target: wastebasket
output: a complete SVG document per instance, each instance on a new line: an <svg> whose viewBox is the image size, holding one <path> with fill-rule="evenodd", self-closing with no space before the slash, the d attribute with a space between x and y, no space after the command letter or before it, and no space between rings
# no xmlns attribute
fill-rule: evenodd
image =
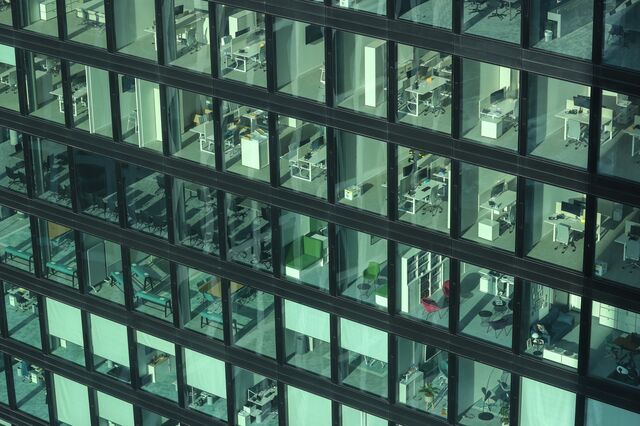
<svg viewBox="0 0 640 426"><path fill-rule="evenodd" d="M553 34L552 30L545 30L544 33L544 38L547 43L553 39Z"/></svg>

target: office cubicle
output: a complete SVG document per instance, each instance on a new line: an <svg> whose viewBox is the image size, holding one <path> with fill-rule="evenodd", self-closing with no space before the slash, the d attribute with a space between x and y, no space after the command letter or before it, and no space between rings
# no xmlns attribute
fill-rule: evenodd
<svg viewBox="0 0 640 426"><path fill-rule="evenodd" d="M66 8L67 37L73 41L101 48L106 49L107 45L106 40L106 23L105 0L65 0Z"/></svg>
<svg viewBox="0 0 640 426"><path fill-rule="evenodd" d="M339 337L338 370L339 378L341 383L384 398L388 396L388 336L386 332L351 321L343 318L339 318Z"/></svg>
<svg viewBox="0 0 640 426"><path fill-rule="evenodd" d="M218 219L217 204L217 192L211 188L180 179L174 179L173 198L173 214L177 236L176 240L180 244L206 253L219 254Z"/></svg>
<svg viewBox="0 0 640 426"><path fill-rule="evenodd" d="M170 263L167 259L137 250L131 249L129 254L130 260L128 267L132 284L133 306L135 310L167 322L172 323L174 314L173 309L172 291L173 279L170 273Z"/></svg>
<svg viewBox="0 0 640 426"><path fill-rule="evenodd" d="M84 283L90 294L117 304L124 306L125 284L121 246L114 242L100 238L90 234L81 232L80 237L81 245L82 249L80 258L82 265Z"/></svg>
<svg viewBox="0 0 640 426"><path fill-rule="evenodd" d="M131 381L131 377L128 346L127 327L115 322L90 313L89 317L91 344L91 350L93 357L93 365L95 371L108 377L128 383Z"/></svg>
<svg viewBox="0 0 640 426"><path fill-rule="evenodd" d="M604 16L605 39L604 44L603 62L607 64L636 70L640 70L640 55L630 53L640 51L640 3L636 2L622 2L614 0L603 0Z"/></svg>
<svg viewBox="0 0 640 426"><path fill-rule="evenodd" d="M531 180L526 180L525 203L528 207L525 211L524 236L524 251L526 256L578 271L582 270L584 247L584 237L586 210L586 198L585 194ZM599 235L603 229L602 225L607 217L598 215L596 222L596 234Z"/></svg>
<svg viewBox="0 0 640 426"><path fill-rule="evenodd" d="M205 0L164 0L162 4L163 20L164 45L166 62L172 65L203 73L211 74L211 65L210 46L211 40L209 14L209 3Z"/></svg>
<svg viewBox="0 0 640 426"><path fill-rule="evenodd" d="M399 337L397 341L397 388L398 402L403 405L447 419L448 407L448 353L433 346L429 346L407 339ZM430 393L424 393L427 389Z"/></svg>
<svg viewBox="0 0 640 426"><path fill-rule="evenodd" d="M39 249L44 277L50 280L72 288L79 288L79 282L78 267L76 257L76 246L74 232L71 228L52 222L41 219L38 219L39 235Z"/></svg>
<svg viewBox="0 0 640 426"><path fill-rule="evenodd" d="M515 232L517 213L516 193L517 189L517 180L516 176L466 163L461 163L460 171L462 192L460 197L461 213L461 230L463 238L504 250L513 252L515 248Z"/></svg>
<svg viewBox="0 0 640 426"><path fill-rule="evenodd" d="M448 328L451 284L450 283L450 258L438 254L402 244L398 244L396 256L396 309L399 314L410 318L442 327Z"/></svg>
<svg viewBox="0 0 640 426"><path fill-rule="evenodd" d="M387 145L382 141L339 130L336 132L337 154L337 168L336 199L342 204L383 215L387 215Z"/></svg>
<svg viewBox="0 0 640 426"><path fill-rule="evenodd" d="M387 117L387 93L385 89L387 84L387 69L385 65L387 54L387 46L386 41L348 32L334 30L335 69L333 70L335 78L335 104L339 107L370 115L381 117Z"/></svg>
<svg viewBox="0 0 640 426"><path fill-rule="evenodd" d="M85 366L85 360L83 336L83 327L81 317L81 310L51 298L45 298L46 323L47 337L49 341L50 349L50 353L55 356L62 358L73 363Z"/></svg>
<svg viewBox="0 0 640 426"><path fill-rule="evenodd" d="M388 258L387 241L382 238L337 225L337 258L339 263L336 267L337 273L337 282L340 295L377 308L386 311L388 304L388 290L387 283L388 279L387 262Z"/></svg>
<svg viewBox="0 0 640 426"><path fill-rule="evenodd" d="M324 60L325 43L324 38L324 27L315 25L276 17L274 23L274 31L276 62L276 87L280 92L320 102L325 102L325 84L326 78Z"/></svg>
<svg viewBox="0 0 640 426"><path fill-rule="evenodd" d="M232 341L234 345L258 354L274 359L276 359L274 295L232 281L229 285L229 304L231 313Z"/></svg>
<svg viewBox="0 0 640 426"><path fill-rule="evenodd" d="M186 385L189 390L186 401L188 408L195 410L224 421L228 420L227 407L226 378L225 370L226 368L224 362L189 349L185 347L184 352L184 367L185 381Z"/></svg>
<svg viewBox="0 0 640 426"><path fill-rule="evenodd" d="M522 322L520 346L524 354L538 358L545 362L556 363L577 371L580 334L580 323L581 297L567 292L562 291L534 282L525 282L523 289L523 297L521 307Z"/></svg>
<svg viewBox="0 0 640 426"><path fill-rule="evenodd" d="M70 83L72 107L72 121L75 128L110 138L112 137L111 96L109 78L109 73L104 70L72 62L70 66Z"/></svg>
<svg viewBox="0 0 640 426"><path fill-rule="evenodd" d="M52 401L47 395L47 385L50 376L49 372L37 365L29 362L27 360L11 357L10 368L15 372L15 376L22 379L13 380L13 390L16 397L16 408L21 411L46 422L50 422L49 411L49 405Z"/></svg>
<svg viewBox="0 0 640 426"><path fill-rule="evenodd" d="M11 26L13 21L12 14L11 0L5 0L0 3L0 25L4 25Z"/></svg>
<svg viewBox="0 0 640 426"><path fill-rule="evenodd" d="M5 281L2 285L3 292L4 312L4 317L6 324L9 337L27 345L40 349L42 348L41 331L39 316L39 305L42 297L39 293Z"/></svg>
<svg viewBox="0 0 640 426"><path fill-rule="evenodd" d="M267 63L265 29L265 15L254 11L216 4L217 21L216 26L216 33L219 50L219 69L221 77L230 79L266 88L266 67Z"/></svg>
<svg viewBox="0 0 640 426"><path fill-rule="evenodd" d="M396 19L405 20L413 22L447 29L451 29L452 25L452 2L448 0L395 0L395 15Z"/></svg>
<svg viewBox="0 0 640 426"><path fill-rule="evenodd" d="M514 277L500 272L464 262L461 265L459 323L458 328L462 334L500 346L508 348L512 346L514 319Z"/></svg>
<svg viewBox="0 0 640 426"><path fill-rule="evenodd" d="M155 10L155 0L113 0L114 19L115 31L115 46L117 51L123 53L154 61L157 61L157 52Z"/></svg>
<svg viewBox="0 0 640 426"><path fill-rule="evenodd" d="M345 8L363 12L373 13L379 15L386 15L386 2L378 0L332 0L332 5L339 8Z"/></svg>
<svg viewBox="0 0 640 426"><path fill-rule="evenodd" d="M133 405L129 403L105 393L99 391L95 391L96 407L96 413L98 418L98 422L110 422L121 425L126 426L134 425L134 414Z"/></svg>
<svg viewBox="0 0 640 426"><path fill-rule="evenodd" d="M16 59L15 48L0 44L0 104L4 108L10 109L15 111L19 111L18 89L18 79L16 67Z"/></svg>
<svg viewBox="0 0 640 426"><path fill-rule="evenodd" d="M520 389L519 424L526 426L531 426L548 424L552 424L556 426L575 426L575 417L576 395L575 393L524 377L520 377ZM544 407L543 411L540 407Z"/></svg>
<svg viewBox="0 0 640 426"><path fill-rule="evenodd" d="M178 398L177 389L175 385L177 378L175 344L157 337L137 330L135 333L138 374L138 379L142 390L172 401L177 402ZM204 370L198 372L202 377L206 377Z"/></svg>
<svg viewBox="0 0 640 426"><path fill-rule="evenodd" d="M284 328L284 357L287 364L327 378L331 377L330 362L330 335L329 314L283 298L282 307L282 312Z"/></svg>
<svg viewBox="0 0 640 426"><path fill-rule="evenodd" d="M313 123L280 115L278 119L277 131L280 178L280 185L289 189L326 199L327 195L327 146L326 127Z"/></svg>
<svg viewBox="0 0 640 426"><path fill-rule="evenodd" d="M606 230L596 242L594 275L622 284L635 287L640 287L640 209L633 206L615 202L600 198L597 202L597 211L600 217L611 217L610 221L607 225Z"/></svg>
<svg viewBox="0 0 640 426"><path fill-rule="evenodd" d="M531 46L540 49L564 55L585 59L591 59L593 31L593 16L594 0L544 0L531 3L530 29L529 36Z"/></svg>
<svg viewBox="0 0 640 426"><path fill-rule="evenodd" d="M125 75L118 75L122 138L126 142L140 147L162 152L162 135L160 95L160 89L159 84Z"/></svg>
<svg viewBox="0 0 640 426"><path fill-rule="evenodd" d="M397 155L398 161L398 188L397 192L398 200L398 216L399 220L430 229L448 233L450 228L451 172L451 160L447 158L421 151L399 146Z"/></svg>
<svg viewBox="0 0 640 426"><path fill-rule="evenodd" d="M587 163L587 148L589 144L590 96L591 92L590 87L565 81L534 74L529 74L528 82L527 129L527 154L532 155L586 169ZM612 125L612 109L602 108L602 128L610 130ZM610 131L605 136L605 142L609 141Z"/></svg>
<svg viewBox="0 0 640 426"><path fill-rule="evenodd" d="M0 205L0 229L12 229L12 233L4 233L0 238L0 245L3 249L2 256L0 256L0 261L10 266L21 269L25 271L35 273L35 263L34 265L32 242L30 236L31 232L30 217L23 212Z"/></svg>
<svg viewBox="0 0 640 426"><path fill-rule="evenodd" d="M181 322L185 328L208 336L218 340L223 340L223 321L224 316L222 312L222 283L221 278L181 264L176 264L176 277L178 289L178 302Z"/></svg>
<svg viewBox="0 0 640 426"><path fill-rule="evenodd" d="M398 121L403 123L451 134L452 83L453 85L452 56L433 51L402 44L397 44L397 61L398 99L396 116Z"/></svg>
<svg viewBox="0 0 640 426"><path fill-rule="evenodd" d="M221 105L222 111L222 124L224 164L226 170L254 179L268 182L270 178L269 171L269 136L268 115L265 111L255 108L226 101L222 101Z"/></svg>
<svg viewBox="0 0 640 426"><path fill-rule="evenodd" d="M64 111L63 90L61 78L61 63L60 59L36 53L29 52L26 59L25 76L27 87L27 98L28 110L31 115L61 124L64 124Z"/></svg>
<svg viewBox="0 0 640 426"><path fill-rule="evenodd" d="M117 196L117 189L115 163L112 159L87 152L79 150L74 150L74 163L76 171L75 182L78 195L78 208L82 213L114 223L118 223Z"/></svg>
<svg viewBox="0 0 640 426"><path fill-rule="evenodd" d="M329 258L328 223L318 219L282 209L280 217L280 233L282 260L281 270L284 272L283 277L289 281L314 287L325 291L329 290Z"/></svg>
<svg viewBox="0 0 640 426"><path fill-rule="evenodd" d="M166 185L165 175L136 165L125 164L122 168L122 176L124 181L127 223L127 227L165 239L168 235Z"/></svg>
<svg viewBox="0 0 640 426"><path fill-rule="evenodd" d="M508 423L510 410L511 374L505 370L465 358L460 357L458 363L458 393L457 397L458 407L458 421L462 424L473 424L466 419L479 419L483 424L496 426Z"/></svg>
<svg viewBox="0 0 640 426"><path fill-rule="evenodd" d="M600 144L598 169L599 173L640 182L640 96L633 96L626 94L603 90L602 95L603 116L606 109L609 113L608 126L602 126L601 145Z"/></svg>
<svg viewBox="0 0 640 426"><path fill-rule="evenodd" d="M26 193L26 179L24 155L24 147L23 134L13 130L4 127L0 127L0 186L17 192Z"/></svg>
<svg viewBox="0 0 640 426"><path fill-rule="evenodd" d="M37 138L31 138L31 154L33 166L33 174L35 186L35 195L39 198L58 205L71 209L71 193L70 180L68 147L47 139Z"/></svg>
<svg viewBox="0 0 640 426"><path fill-rule="evenodd" d="M461 133L463 137L477 142L516 151L518 140L519 92L519 71L505 67L471 60L463 58L462 69L462 107Z"/></svg>
<svg viewBox="0 0 640 426"><path fill-rule="evenodd" d="M212 167L215 165L215 135L213 121L214 110L212 97L172 87L165 85L165 93L167 109L167 119L169 146L171 155Z"/></svg>
<svg viewBox="0 0 640 426"><path fill-rule="evenodd" d="M234 395L235 410L238 420L235 424L241 424L240 421L251 416L248 412L254 407L257 409L254 412L256 421L263 424L272 425L277 425L279 420L278 406L279 402L279 398L276 381L248 370L233 366Z"/></svg>
<svg viewBox="0 0 640 426"><path fill-rule="evenodd" d="M27 30L36 32L47 36L58 37L58 25L57 16L58 10L56 0L18 0L22 11L21 22L22 27ZM76 2L72 0L68 0L66 6L68 12Z"/></svg>
<svg viewBox="0 0 640 426"><path fill-rule="evenodd" d="M462 28L463 32L513 43L520 44L521 28L521 12L522 2L519 0L465 0L463 3L463 21Z"/></svg>

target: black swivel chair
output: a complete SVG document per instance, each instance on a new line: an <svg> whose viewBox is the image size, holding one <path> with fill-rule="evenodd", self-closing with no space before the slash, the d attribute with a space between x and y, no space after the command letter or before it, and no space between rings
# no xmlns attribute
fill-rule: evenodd
<svg viewBox="0 0 640 426"><path fill-rule="evenodd" d="M625 44L625 33L623 25L615 24L613 25L612 25L608 33L607 41L609 41L613 38L617 38L617 39L621 40L623 47Z"/></svg>
<svg viewBox="0 0 640 426"><path fill-rule="evenodd" d="M22 183L22 177L19 171L6 165L5 170L6 174L10 181L8 186L16 185L20 186Z"/></svg>
<svg viewBox="0 0 640 426"><path fill-rule="evenodd" d="M480 13L482 9L480 7L488 2L486 1L488 0L470 0L471 5L472 3L472 8L471 12L474 13Z"/></svg>
<svg viewBox="0 0 640 426"><path fill-rule="evenodd" d="M488 7L493 9L493 13L488 16L498 18L502 20L507 16L506 13L500 11L500 8L503 2L499 0L489 0Z"/></svg>

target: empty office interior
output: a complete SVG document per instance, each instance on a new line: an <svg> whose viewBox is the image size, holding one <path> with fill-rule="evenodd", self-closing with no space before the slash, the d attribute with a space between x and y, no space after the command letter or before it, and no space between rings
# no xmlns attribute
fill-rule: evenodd
<svg viewBox="0 0 640 426"><path fill-rule="evenodd" d="M412 426L416 425L517 426L595 426L640 424L640 109L640 0L289 0L286 5L265 0L0 0L0 290L0 425Z"/></svg>

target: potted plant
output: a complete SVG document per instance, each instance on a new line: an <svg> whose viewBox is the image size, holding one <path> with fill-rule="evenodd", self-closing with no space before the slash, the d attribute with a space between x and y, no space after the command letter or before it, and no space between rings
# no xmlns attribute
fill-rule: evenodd
<svg viewBox="0 0 640 426"><path fill-rule="evenodd" d="M502 404L499 414L501 421L502 426L509 426L510 420L510 412L509 405L507 404Z"/></svg>
<svg viewBox="0 0 640 426"><path fill-rule="evenodd" d="M486 410L487 406L487 402L493 395L492 391L486 388L487 387L482 387L481 389L483 396L483 407L482 412L478 416L479 419L486 421L490 420L494 418L494 416L491 412Z"/></svg>
<svg viewBox="0 0 640 426"><path fill-rule="evenodd" d="M426 403L427 407L431 406L431 403L432 405L436 390L435 389L430 382L429 384L426 384L417 391L422 394L423 394L425 403Z"/></svg>

